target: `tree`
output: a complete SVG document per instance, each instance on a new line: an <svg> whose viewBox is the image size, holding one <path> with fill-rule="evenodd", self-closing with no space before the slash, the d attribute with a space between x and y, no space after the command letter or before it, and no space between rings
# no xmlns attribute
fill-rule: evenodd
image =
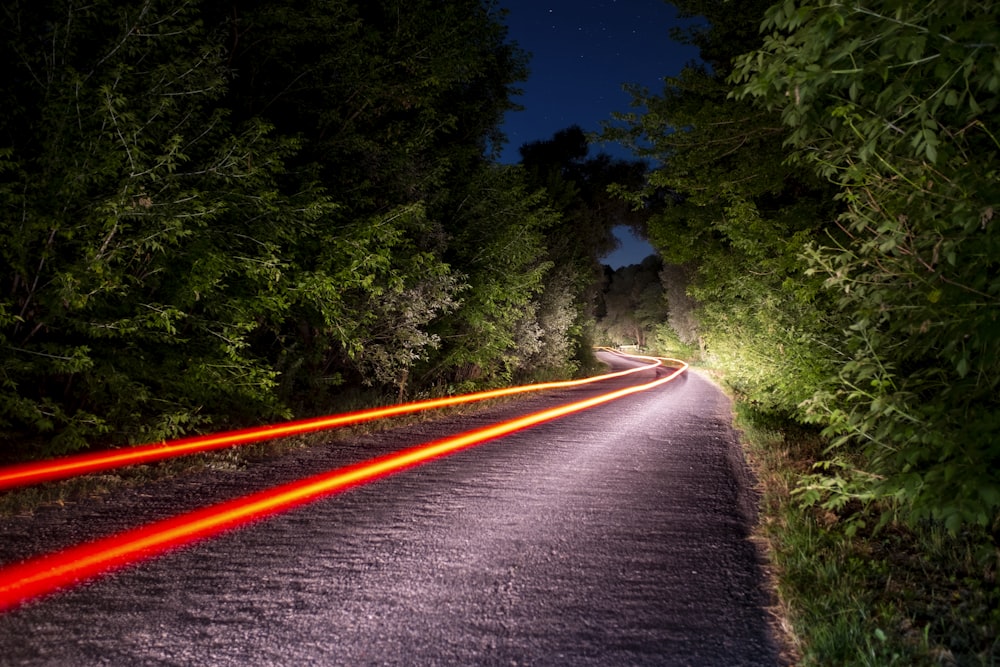
<svg viewBox="0 0 1000 667"><path fill-rule="evenodd" d="M510 382L518 371L525 370L525 360L538 346L543 332L538 324L535 297L544 290L543 282L553 265L545 256L545 234L557 218L544 204L541 194L527 191L519 168L493 165L479 171L477 180L469 184L456 200L454 212L448 216L447 232L452 238L446 258L449 264L463 275L467 286L461 294L461 305L437 329L443 342L441 359L437 359L429 377L438 382L465 382L477 380L491 384Z"/></svg>
<svg viewBox="0 0 1000 667"><path fill-rule="evenodd" d="M699 345L699 325L697 315L697 302L690 296L688 289L691 279L691 269L677 264L664 265L660 275L664 293L663 297L668 310L668 322L669 330L680 344L690 346Z"/></svg>
<svg viewBox="0 0 1000 667"><path fill-rule="evenodd" d="M37 453L174 436L192 429L328 409L335 386L350 383L405 391L414 365L427 360L440 342L433 327L456 309L465 279L445 263L454 192L467 192L487 167L514 84L524 74L523 54L507 41L494 5L476 0L425 2L330 0L225 3L100 0L88 2L8 2L0 15L5 69L0 88L9 111L0 118L0 278L4 285L0 305L0 422L8 442L29 442Z"/></svg>
<svg viewBox="0 0 1000 667"><path fill-rule="evenodd" d="M604 137L624 142L658 166L649 173L644 189L633 189L631 199L636 207L657 203L648 221L648 236L670 269L669 295L682 281L687 294L667 299L671 312L692 314L690 298L698 304L694 322L684 317L685 341L700 344L703 353L725 370L732 386L761 409L787 416L797 415L799 403L809 397L838 364L835 339L820 280L806 276L800 254L817 231L823 229L835 209L831 189L807 169L785 163L784 130L779 115L730 96L730 56L754 48L762 39L746 27L757 24L768 2L726 3L693 1L675 3L689 14L704 14L709 23L686 38L699 47L708 64L691 64L678 77L666 79L664 90L658 94L633 86L634 105L646 111L619 114L624 124L605 128Z"/></svg>
<svg viewBox="0 0 1000 667"><path fill-rule="evenodd" d="M812 418L825 425L837 448L864 453L866 473L852 477L846 493L902 499L915 517L941 518L953 530L965 522L994 526L1000 512L1000 374L1000 279L997 272L1000 241L993 215L1000 192L998 127L1000 68L997 52L1000 34L995 2L909 3L896 0L874 0L849 6L838 2L786 2L769 8L764 24L766 38L760 49L739 59L734 80L741 83L738 95L780 115L796 160L837 185L843 208L838 233L817 237L808 249L808 267L837 297L837 308L850 324L842 330L850 356L838 371L838 387L818 392L808 404Z"/></svg>
<svg viewBox="0 0 1000 667"><path fill-rule="evenodd" d="M598 321L598 332L609 344L647 346L647 339L667 316L667 308L660 276L663 265L659 257L651 256L644 259L641 264L622 267L610 273L608 284L602 295L602 316Z"/></svg>
<svg viewBox="0 0 1000 667"><path fill-rule="evenodd" d="M476 0L433 2L314 0L303 3L238 2L229 14L231 65L237 74L229 97L238 114L266 118L280 133L298 138L303 145L283 183L290 193L321 184L336 208L315 224L313 241L290 249L290 269L299 277L290 317L261 341L282 373L286 392L313 402L327 389L344 382L404 388L413 364L427 358L438 343L432 320L456 308L458 295L468 286L444 261L454 240L448 234L455 198L481 176L490 148L500 140L498 129L503 112L511 107L512 84L524 75L522 52L504 41L506 32L490 5ZM410 323L404 344L386 332L398 331L401 320ZM419 318L413 308L413 295L429 298Z"/></svg>
<svg viewBox="0 0 1000 667"><path fill-rule="evenodd" d="M647 212L633 209L615 193L616 189L640 187L647 167L642 161L613 160L605 154L589 157L588 139L577 125L558 132L549 140L533 142L521 147L522 164L530 188L543 190L550 207L561 215L558 222L549 229L547 235L547 256L554 264L554 272L571 291L577 312L573 328L573 356L578 366L592 366L592 344L589 335L593 327L594 310L603 276L603 267L599 261L616 247L617 242L613 234L614 227L624 225L642 228Z"/></svg>
<svg viewBox="0 0 1000 667"><path fill-rule="evenodd" d="M271 184L295 144L273 137L267 124L256 120L234 125L218 102L225 90L223 52L199 19L194 5L149 0L137 3L106 0L81 6L71 2L6 3L2 15L4 61L10 64L0 84L9 110L0 120L2 225L0 280L4 281L0 342L3 349L0 421L17 442L49 433L49 451L77 448L96 437L118 441L172 436L220 415L271 414L281 411L271 396L275 373L249 353L246 335L259 320L284 307L277 281L283 266L272 216L282 200ZM315 199L298 205L305 217L325 204Z"/></svg>

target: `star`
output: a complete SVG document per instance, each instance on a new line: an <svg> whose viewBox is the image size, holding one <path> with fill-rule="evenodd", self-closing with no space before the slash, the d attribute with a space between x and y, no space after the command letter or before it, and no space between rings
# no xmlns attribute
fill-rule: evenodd
<svg viewBox="0 0 1000 667"><path fill-rule="evenodd" d="M631 96L623 90L622 83L634 83L654 88L661 87L663 76L674 76L683 64L698 55L696 49L671 43L665 36L670 26L677 24L676 11L664 0L630 0L618 6L617 0L499 0L500 5L509 9L510 37L531 53L530 77L518 102L524 105L525 111L510 113L505 119L505 132L518 138L504 149L504 160L517 161L520 143L551 138L553 133L575 123L589 131L599 131L601 123L609 119L613 113L630 109ZM563 22L563 15L572 22Z"/></svg>

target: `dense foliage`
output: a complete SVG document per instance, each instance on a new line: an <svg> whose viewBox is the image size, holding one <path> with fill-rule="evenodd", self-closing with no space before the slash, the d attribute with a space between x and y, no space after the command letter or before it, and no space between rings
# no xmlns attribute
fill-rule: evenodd
<svg viewBox="0 0 1000 667"><path fill-rule="evenodd" d="M638 89L632 91L646 112L621 115L629 129L610 128L607 135L633 143L639 153L662 165L650 174L645 192L635 194L636 202L653 211L648 226L648 236L667 264L670 321L682 343L695 344L726 370L733 385L764 409L791 413L835 367L824 349L837 341L819 279L804 276L799 257L803 245L821 231L834 210L833 190L807 170L786 164L780 117L729 95L733 87L725 81L731 68L720 53L735 55L734 44L747 42L746 27L766 6L766 2L748 3L697 3L693 10L708 15L713 27L696 33L696 41L709 55L708 64L688 66L677 78L668 79L661 95ZM686 296L698 302L697 318L692 318L692 305ZM721 44L722 53L708 47Z"/></svg>
<svg viewBox="0 0 1000 667"><path fill-rule="evenodd" d="M995 2L799 1L734 3L690 0L674 3L709 22L687 36L702 49L706 65L689 67L660 94L634 90L642 111L623 115L630 128L607 134L628 139L660 164L642 197L660 196L669 205L649 222L650 237L697 303L695 331L683 334L725 369L734 387L765 412L821 425L832 442L823 473L805 479L801 494L835 509L854 499L891 501L911 519L935 518L956 529L966 522L995 527L1000 513L1000 349L1000 250L994 217L1000 198L997 127L1000 80L1000 23ZM672 299L670 306L686 312L691 306ZM746 25L762 25L761 33L747 32Z"/></svg>
<svg viewBox="0 0 1000 667"><path fill-rule="evenodd" d="M644 179L647 167L644 162L613 159L604 153L590 157L587 138L580 127L572 126L555 134L550 140L532 142L521 147L522 163L529 183L543 192L559 218L548 232L547 255L558 268L551 285L565 295L561 308L564 314L572 313L572 330L574 335L569 348L576 368L585 367L593 356L591 350L595 341L593 320L600 297L600 287L604 281L604 268L599 259L615 249L617 243L612 230L619 225L642 226L647 216L646 212L632 210L623 199L613 194L615 189L640 187Z"/></svg>
<svg viewBox="0 0 1000 667"><path fill-rule="evenodd" d="M810 417L826 424L836 447L861 447L874 484L852 479L859 487L906 500L918 515L943 519L951 528L970 521L988 526L1000 513L1000 238L993 217L1000 198L1000 143L996 140L1000 115L1000 12L993 2L912 3L887 0L849 7L833 2L775 5L763 21L768 36L760 50L738 61L739 93L780 112L794 157L837 185L844 210L837 220L839 233L815 239L806 249L807 269L838 295L837 308L850 319L843 346L848 361L840 367L836 387L817 393L806 405Z"/></svg>
<svg viewBox="0 0 1000 667"><path fill-rule="evenodd" d="M532 170L493 162L503 140L499 127L517 83L525 77L527 56L508 40L498 7L482 0L232 0L228 2L145 0L12 0L0 9L0 99L0 458L7 459L176 436L184 432L330 410L344 391L365 387L384 399L574 370L584 349L581 267L603 246L561 250L570 213L581 220L590 205L578 192L557 201Z"/></svg>
<svg viewBox="0 0 1000 667"><path fill-rule="evenodd" d="M663 268L660 258L654 255L646 258L639 264L622 267L616 270L605 266L606 282L599 301L597 327L599 343L606 345L647 347L668 315L664 289L660 275Z"/></svg>

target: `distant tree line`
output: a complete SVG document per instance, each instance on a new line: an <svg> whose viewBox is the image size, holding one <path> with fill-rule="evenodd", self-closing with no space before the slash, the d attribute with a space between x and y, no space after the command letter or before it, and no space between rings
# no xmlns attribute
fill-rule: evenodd
<svg viewBox="0 0 1000 667"><path fill-rule="evenodd" d="M645 347L652 342L658 328L663 326L668 316L667 302L661 280L662 262L658 256L652 254L640 263L613 269L605 265L605 280L595 313L599 342L606 345Z"/></svg>
<svg viewBox="0 0 1000 667"><path fill-rule="evenodd" d="M820 426L831 443L819 473L806 476L798 493L836 510L879 498L906 519L938 519L954 530L964 525L990 526L1000 540L1000 150L1000 18L996 2L804 1L676 0L686 15L708 19L679 37L699 47L702 61L667 81L663 91L632 89L640 111L620 115L625 125L607 129L605 138L625 140L657 164L643 190L632 191L638 206L654 199L665 204L648 222L648 235L666 263L667 304L676 339L697 346L725 371L731 385L763 414Z"/></svg>
<svg viewBox="0 0 1000 667"><path fill-rule="evenodd" d="M335 409L359 389L389 400L583 371L591 364L592 306L602 254L614 244L610 225L635 214L607 192L607 181L625 174L637 187L643 167L589 156L579 127L523 148L523 165L499 166L500 124L526 71L527 55L508 39L496 4L477 0L91 0L10 0L0 12L0 259L0 460L139 442Z"/></svg>

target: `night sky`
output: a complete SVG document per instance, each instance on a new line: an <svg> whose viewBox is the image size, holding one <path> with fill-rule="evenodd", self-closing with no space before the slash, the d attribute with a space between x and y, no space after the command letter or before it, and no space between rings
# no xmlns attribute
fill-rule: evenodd
<svg viewBox="0 0 1000 667"><path fill-rule="evenodd" d="M668 35L671 27L679 24L675 9L661 0L501 0L500 5L508 10L509 39L531 54L529 79L520 85L525 93L515 100L526 109L506 115L504 129L509 141L502 155L501 162L514 163L519 161L518 149L524 143L551 138L555 132L575 124L587 131L599 131L602 121L610 121L612 112L629 110L631 97L621 89L624 83L637 83L659 92L664 77L676 75L685 64L697 57L696 49L673 42ZM603 260L613 267L637 263L653 251L649 245L632 237L623 239L623 248ZM617 145L593 145L592 152L604 151L616 157L632 157Z"/></svg>

